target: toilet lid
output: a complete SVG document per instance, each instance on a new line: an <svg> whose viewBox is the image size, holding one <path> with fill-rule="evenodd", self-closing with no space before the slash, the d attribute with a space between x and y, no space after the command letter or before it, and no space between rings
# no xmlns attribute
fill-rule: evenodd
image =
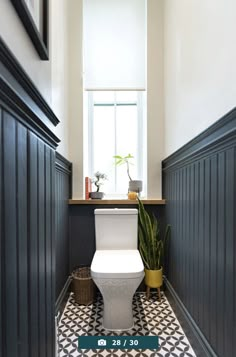
<svg viewBox="0 0 236 357"><path fill-rule="evenodd" d="M144 266L140 254L138 250L97 250L94 255L91 267L91 273L92 277L97 278L134 278L142 276L144 271Z"/></svg>

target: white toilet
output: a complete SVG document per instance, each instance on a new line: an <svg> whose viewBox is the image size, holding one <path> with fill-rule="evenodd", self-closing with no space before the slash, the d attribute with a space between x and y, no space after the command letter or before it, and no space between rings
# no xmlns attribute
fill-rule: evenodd
<svg viewBox="0 0 236 357"><path fill-rule="evenodd" d="M132 301L134 293L144 277L144 267L141 257L137 248L138 240L138 209L116 209L95 209L95 221L96 249L91 266L91 275L95 283L99 289L103 297L104 306L103 317L103 328L110 330L127 330L133 327L133 322Z"/></svg>

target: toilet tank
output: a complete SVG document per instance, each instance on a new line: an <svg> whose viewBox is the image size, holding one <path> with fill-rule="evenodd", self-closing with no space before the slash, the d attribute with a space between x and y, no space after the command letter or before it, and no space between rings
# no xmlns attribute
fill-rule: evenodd
<svg viewBox="0 0 236 357"><path fill-rule="evenodd" d="M96 246L96 250L126 250L137 249L138 237L138 209L121 209L115 208L113 209L95 209L94 213L95 215L95 224Z"/></svg>

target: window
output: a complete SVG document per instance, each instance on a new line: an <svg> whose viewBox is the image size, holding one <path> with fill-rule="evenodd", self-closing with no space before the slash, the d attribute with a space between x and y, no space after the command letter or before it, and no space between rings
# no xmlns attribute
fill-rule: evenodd
<svg viewBox="0 0 236 357"><path fill-rule="evenodd" d="M125 165L115 166L114 154L123 156L130 154L134 156L133 164L130 168L131 178L143 180L143 196L146 192L145 182L146 164L145 166L146 152L145 97L146 77L146 0L127 0L123 1L117 0L83 0L83 76L84 100L84 131L83 135L84 145L84 176L92 177L97 170L109 176L102 189L110 198L127 194L129 180Z"/></svg>
<svg viewBox="0 0 236 357"><path fill-rule="evenodd" d="M115 196L123 195L127 194L129 178L127 174L125 165L119 166L114 165L114 155L119 155L123 156L129 154L134 155L133 163L130 167L131 178L144 180L144 171L145 145L144 141L146 128L145 129L144 115L145 92L137 91L92 91L86 92L87 100L87 115L88 120L87 131L88 139L87 143L88 149L88 165L87 170L90 177L97 171L107 174L108 178L102 190L108 195Z"/></svg>

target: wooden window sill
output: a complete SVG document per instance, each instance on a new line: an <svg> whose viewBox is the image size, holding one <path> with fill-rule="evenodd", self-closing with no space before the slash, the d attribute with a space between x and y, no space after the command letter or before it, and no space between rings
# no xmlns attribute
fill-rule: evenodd
<svg viewBox="0 0 236 357"><path fill-rule="evenodd" d="M70 205L97 205L102 204L100 205L112 204L127 205L134 204L138 204L138 201L136 200L122 199L100 199L102 200L91 199L87 200L83 199L70 199L69 202ZM154 205L165 205L166 202L165 199L142 199L143 204Z"/></svg>

